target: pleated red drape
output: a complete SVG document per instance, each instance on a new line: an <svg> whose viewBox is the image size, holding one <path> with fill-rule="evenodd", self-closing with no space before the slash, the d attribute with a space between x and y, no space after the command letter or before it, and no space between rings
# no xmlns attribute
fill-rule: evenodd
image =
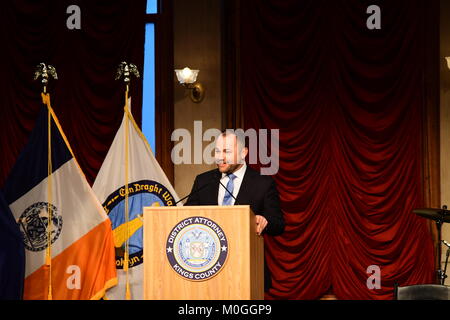
<svg viewBox="0 0 450 320"><path fill-rule="evenodd" d="M276 177L287 225L283 236L266 238L267 260L273 274L273 288L265 297L269 299L317 299L330 290L340 299L392 299L394 282L404 285L434 282L434 263L433 244L426 220L413 214L411 210L422 205L421 176L423 116L425 104L425 88L426 12L428 1L296 0L240 1L240 64L242 104L246 128L280 128L280 168ZM379 4L382 14L382 30L370 30L366 27L367 7L372 4ZM381 271L381 289L369 289L366 282L372 274L367 271L369 266L378 266Z"/></svg>
<svg viewBox="0 0 450 320"><path fill-rule="evenodd" d="M92 184L122 119L124 102L124 88L123 81L115 81L116 70L121 60L136 64L142 75L145 14L146 0L120 1L55 0L37 1L15 0L2 3L0 13L0 40L1 44L0 57L0 112L1 116L0 135L0 186L2 185L34 126L41 104L40 97L41 85L33 80L35 66L41 62L53 65L57 71L59 79L51 83L49 89L52 99L52 104L71 145L76 157L88 179ZM139 124L141 120L142 80L133 80L131 88L133 114ZM80 9L81 30L70 30L66 23L74 12L66 9L72 5L77 5Z"/></svg>

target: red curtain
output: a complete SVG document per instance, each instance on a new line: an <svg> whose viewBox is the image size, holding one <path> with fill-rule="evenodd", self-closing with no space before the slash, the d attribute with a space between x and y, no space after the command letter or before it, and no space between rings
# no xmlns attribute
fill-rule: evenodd
<svg viewBox="0 0 450 320"><path fill-rule="evenodd" d="M116 69L121 61L127 61L137 65L142 76L145 14L146 0L91 1L73 0L36 1L16 0L3 3L0 12L0 41L2 45L0 52L0 111L1 115L0 144L2 155L0 159L0 186L2 185L34 126L41 104L40 98L41 86L33 77L35 66L41 62L55 66L59 79L51 83L49 89L52 99L52 104L71 145L76 157L88 179L92 184L123 117L124 95L123 81L115 81ZM138 124L141 120L142 83L140 78L132 81L131 93L133 97L132 112ZM69 30L65 22L74 14L66 9L71 5L77 5L80 9L81 30Z"/></svg>
<svg viewBox="0 0 450 320"><path fill-rule="evenodd" d="M242 104L246 128L280 128L280 168L276 177L287 226L283 236L266 238L266 256L273 275L273 288L265 297L269 299L316 299L331 290L338 299L392 299L394 283L405 285L434 282L434 263L433 244L426 220L413 214L412 210L423 205L421 176L423 117L425 102L426 14L429 1L419 0L377 1L345 0L337 1L319 0L255 1L240 1L240 56ZM378 4L381 9L381 30L368 30L366 9L372 4ZM378 266L381 272L381 289L369 289L367 282L372 273L368 272L369 266Z"/></svg>

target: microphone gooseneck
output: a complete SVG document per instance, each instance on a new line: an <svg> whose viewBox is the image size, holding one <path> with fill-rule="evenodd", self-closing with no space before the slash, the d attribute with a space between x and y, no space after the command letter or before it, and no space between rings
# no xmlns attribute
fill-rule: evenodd
<svg viewBox="0 0 450 320"><path fill-rule="evenodd" d="M207 186L214 182L215 182L214 176L208 183L206 183L200 187L195 190L193 190L186 196L175 202L175 206L176 205L180 202L195 194L203 189Z"/></svg>

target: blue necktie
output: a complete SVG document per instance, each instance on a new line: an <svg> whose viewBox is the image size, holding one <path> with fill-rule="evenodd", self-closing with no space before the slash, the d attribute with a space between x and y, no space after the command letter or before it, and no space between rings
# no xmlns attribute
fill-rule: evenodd
<svg viewBox="0 0 450 320"><path fill-rule="evenodd" d="M233 174L228 174L229 180L226 187L228 190L229 191L225 190L225 194L223 200L222 205L230 205L232 204L232 200L233 198L231 194L232 194L234 189L234 185L233 180L237 177Z"/></svg>

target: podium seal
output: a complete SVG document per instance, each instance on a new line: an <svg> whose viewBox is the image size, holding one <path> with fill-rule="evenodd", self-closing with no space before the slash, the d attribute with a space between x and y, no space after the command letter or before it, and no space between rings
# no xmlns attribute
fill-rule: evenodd
<svg viewBox="0 0 450 320"><path fill-rule="evenodd" d="M221 227L212 220L204 217L190 217L179 222L170 232L166 244L166 252L168 260L172 268L177 274L186 279L192 281L202 281L210 279L219 273L222 269L227 259L228 253L228 242L225 234Z"/></svg>

